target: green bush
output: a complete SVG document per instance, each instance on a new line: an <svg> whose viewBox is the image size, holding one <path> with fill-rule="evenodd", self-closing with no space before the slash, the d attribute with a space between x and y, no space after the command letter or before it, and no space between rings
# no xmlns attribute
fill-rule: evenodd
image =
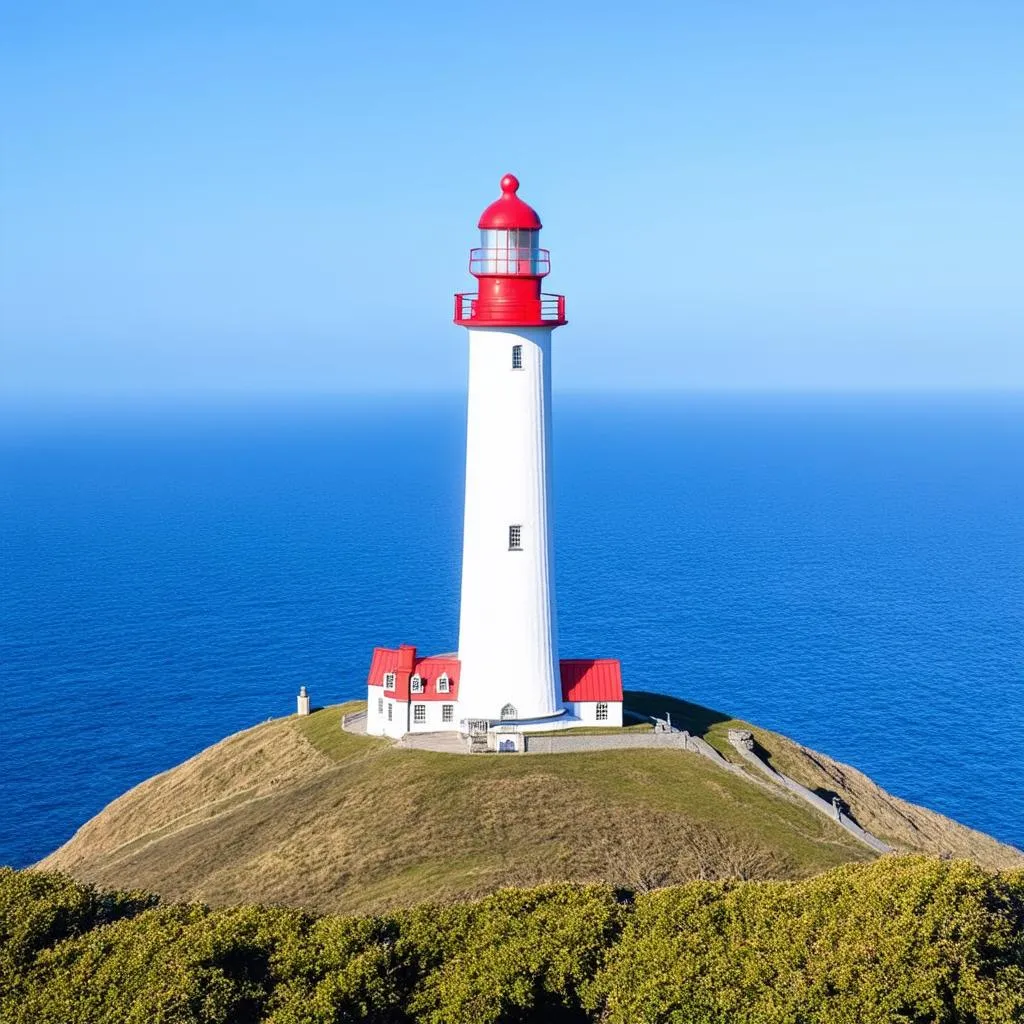
<svg viewBox="0 0 1024 1024"><path fill-rule="evenodd" d="M1024 1012L1024 913L1019 888L966 862L887 858L866 867L844 867L800 883L691 884L640 896L620 940L587 992L591 1010L603 1009L609 1024L742 1021L748 1024L818 1021L834 1024L878 1024L897 1021L993 1024L1020 1020Z"/></svg>
<svg viewBox="0 0 1024 1024"><path fill-rule="evenodd" d="M623 911L611 888L604 886L580 886L564 884L529 890L503 890L474 905L454 929L449 919L447 929L431 929L418 917L415 945L421 949L438 943L445 955L423 979L411 1006L416 1019L430 1024L530 1024L557 1021L576 1022L590 1019L581 1006L580 990L601 964L605 952L620 928Z"/></svg>
<svg viewBox="0 0 1024 1024"><path fill-rule="evenodd" d="M736 1021L745 1024L1007 1024L1024 1020L1024 872L993 874L966 862L944 862L922 858L886 858L867 866L847 866L802 882L692 883L632 896L601 886L555 885L529 890L504 890L476 903L423 907L375 918L314 917L296 911L256 906L214 910L198 905L158 905L146 894L103 893L53 874L0 870L0 1021L4 1024L350 1024L584 1024L681 1024Z"/></svg>

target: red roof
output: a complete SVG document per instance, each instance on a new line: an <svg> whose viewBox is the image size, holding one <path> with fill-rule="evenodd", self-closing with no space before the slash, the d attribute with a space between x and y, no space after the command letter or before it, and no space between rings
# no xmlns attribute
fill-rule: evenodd
<svg viewBox="0 0 1024 1024"><path fill-rule="evenodd" d="M506 174L501 180L502 196L487 207L481 216L477 226L481 229L540 229L542 225L538 214L516 195L520 183L514 175Z"/></svg>
<svg viewBox="0 0 1024 1024"><path fill-rule="evenodd" d="M560 660L560 670L563 702L622 702L623 696L620 662L616 659L577 659L579 660Z"/></svg>
<svg viewBox="0 0 1024 1024"><path fill-rule="evenodd" d="M404 646L396 650L379 648L374 648L368 679L368 686L383 686L385 673L392 672L396 673L395 699L405 701L412 699L417 701L430 700L454 702L458 700L458 687L460 664L455 656L416 657L416 647ZM411 675L419 675L423 683L423 692L411 693ZM445 673L449 679L449 692L444 692L437 690L437 679Z"/></svg>
<svg viewBox="0 0 1024 1024"><path fill-rule="evenodd" d="M385 673L394 672L397 677L393 699L405 701L457 701L461 662L454 655L417 658L415 647L404 645L398 649L374 648L368 679L369 686L383 686ZM621 702L623 698L620 662L616 659L569 659L560 661L562 700L568 702ZM411 675L419 675L423 683L423 692L411 693ZM437 681L442 674L447 674L449 681L449 692L438 692Z"/></svg>

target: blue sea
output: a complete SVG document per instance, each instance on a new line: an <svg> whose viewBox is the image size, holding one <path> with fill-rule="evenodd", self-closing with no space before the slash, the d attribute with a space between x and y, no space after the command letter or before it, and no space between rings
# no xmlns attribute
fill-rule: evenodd
<svg viewBox="0 0 1024 1024"><path fill-rule="evenodd" d="M555 447L557 573L562 656L619 656L628 687L658 690L722 709L779 731L862 769L891 791L1024 847L1024 397L655 395L626 397L562 395L556 398ZM52 850L123 790L237 730L292 711L300 684L321 704L362 696L372 646L412 642L428 653L456 648L465 404L457 397L383 396L298 402L204 403L8 416L0 426L0 666L2 670L0 863L25 866Z"/></svg>

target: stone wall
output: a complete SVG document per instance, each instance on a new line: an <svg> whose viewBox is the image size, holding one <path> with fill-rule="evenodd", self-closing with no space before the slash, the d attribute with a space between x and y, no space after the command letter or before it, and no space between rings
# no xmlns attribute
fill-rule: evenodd
<svg viewBox="0 0 1024 1024"><path fill-rule="evenodd" d="M530 734L524 735L526 753L561 753L595 751L614 749L643 748L686 749L686 734L681 732L628 732L605 735L556 735Z"/></svg>

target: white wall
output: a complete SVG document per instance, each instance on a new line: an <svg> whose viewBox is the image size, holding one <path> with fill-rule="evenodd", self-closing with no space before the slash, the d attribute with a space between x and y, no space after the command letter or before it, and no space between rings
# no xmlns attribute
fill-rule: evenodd
<svg viewBox="0 0 1024 1024"><path fill-rule="evenodd" d="M408 705L403 701L396 701L380 686L368 686L367 709L367 734L399 738L408 732L447 731L457 731L460 717L458 702L423 701L418 703L414 698ZM426 709L426 722L416 724L413 719L413 704L422 703ZM446 724L442 718L442 703L451 703L453 707L453 721ZM383 711L378 713L378 702L382 698L384 703ZM388 722L387 711L389 704L392 708L392 719Z"/></svg>
<svg viewBox="0 0 1024 1024"><path fill-rule="evenodd" d="M408 719L410 712L404 701L396 701L380 686L368 686L367 709L367 733L373 735L383 735L398 739L408 731ZM379 698L384 699L384 708L382 713L377 712ZM388 721L387 712L390 705L392 710L392 719Z"/></svg>
<svg viewBox="0 0 1024 1024"><path fill-rule="evenodd" d="M597 717L597 702L573 702L566 705L571 714L578 718L581 725L592 725L614 727L622 727L622 702L608 702L608 719L599 721Z"/></svg>
<svg viewBox="0 0 1024 1024"><path fill-rule="evenodd" d="M409 730L415 732L450 731L457 731L459 723L459 706L457 702L425 701L420 702L416 701L416 695L412 694L409 716ZM415 722L414 707L421 703L426 708L426 720L423 724ZM442 718L442 708L445 703L450 703L453 707L453 721L445 723Z"/></svg>
<svg viewBox="0 0 1024 1024"><path fill-rule="evenodd" d="M506 702L516 707L519 719L556 714L561 707L557 647L557 619L554 593L551 440L551 328L471 328L469 332L469 385L465 509L459 643L461 669L459 694L462 717L498 719ZM508 529L513 524L522 526L522 550L510 552ZM522 369L512 369L512 347L522 345Z"/></svg>

